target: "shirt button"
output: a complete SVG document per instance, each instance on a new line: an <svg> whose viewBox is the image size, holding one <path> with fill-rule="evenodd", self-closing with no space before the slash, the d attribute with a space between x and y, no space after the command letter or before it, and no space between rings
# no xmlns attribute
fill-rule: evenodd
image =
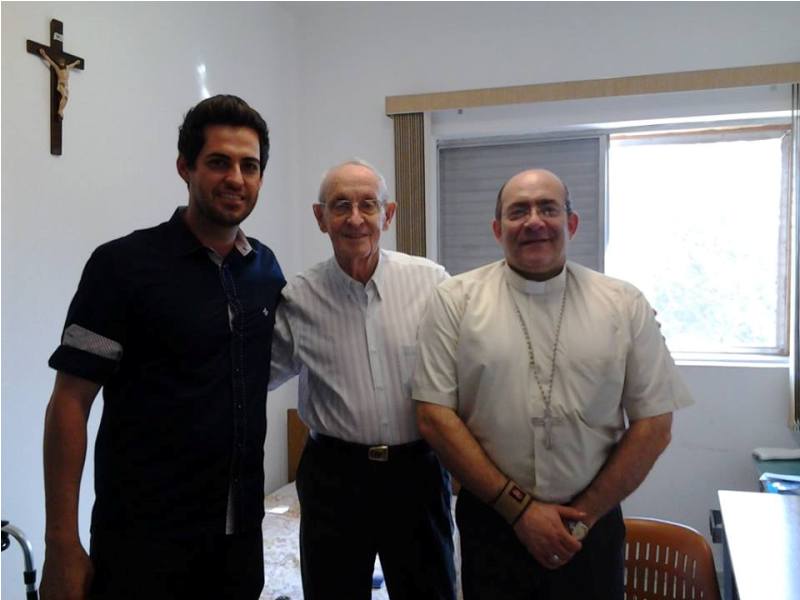
<svg viewBox="0 0 800 600"><path fill-rule="evenodd" d="M237 410L238 409L242 409L243 408L243 404L240 402L239 401L236 405Z"/></svg>

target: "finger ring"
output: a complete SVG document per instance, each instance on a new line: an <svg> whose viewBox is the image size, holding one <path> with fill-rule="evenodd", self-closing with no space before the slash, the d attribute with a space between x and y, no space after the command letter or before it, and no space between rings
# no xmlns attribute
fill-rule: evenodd
<svg viewBox="0 0 800 600"><path fill-rule="evenodd" d="M554 563L559 563L561 559L560 558L557 554L553 554L551 557L551 562Z"/></svg>

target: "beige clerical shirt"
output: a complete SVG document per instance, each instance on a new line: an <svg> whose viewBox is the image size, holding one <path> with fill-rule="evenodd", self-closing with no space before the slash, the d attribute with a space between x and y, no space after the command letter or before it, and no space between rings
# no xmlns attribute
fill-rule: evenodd
<svg viewBox="0 0 800 600"><path fill-rule="evenodd" d="M633 420L664 414L693 403L681 380L647 300L634 286L571 263L556 277L544 282L525 280L502 261L451 278L438 287L420 326L418 356L412 394L414 399L453 408L500 470L540 500L566 503L588 486L625 430L625 414ZM545 405L531 367L524 333L514 306L516 302L527 326L542 387L547 394L557 324L567 276L569 281L557 354L551 404L554 418L551 449L546 448L544 427L534 421L543 416Z"/></svg>

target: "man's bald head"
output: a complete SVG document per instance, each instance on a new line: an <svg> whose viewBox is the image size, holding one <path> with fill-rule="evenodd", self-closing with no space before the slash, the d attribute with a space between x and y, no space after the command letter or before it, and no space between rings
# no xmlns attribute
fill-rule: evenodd
<svg viewBox="0 0 800 600"><path fill-rule="evenodd" d="M373 165L361 159L355 158L332 167L325 172L323 176L318 195L318 202L323 205L326 203L332 181L339 173L343 169L349 167L362 167L367 170L372 172L376 179L378 184L378 200L384 205L388 202L389 198L388 190L385 178Z"/></svg>
<svg viewBox="0 0 800 600"><path fill-rule="evenodd" d="M516 178L525 176L532 173L542 174L553 178L558 181L564 190L564 204L567 214L571 214L572 210L568 188L559 177L549 170L543 169L530 169L516 174L507 180L501 187L497 195L495 214L495 220L501 221L502 210L503 194L507 186Z"/></svg>

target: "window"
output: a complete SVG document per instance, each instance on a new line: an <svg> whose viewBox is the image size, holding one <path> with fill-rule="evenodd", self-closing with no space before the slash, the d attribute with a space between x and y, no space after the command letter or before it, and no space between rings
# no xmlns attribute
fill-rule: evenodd
<svg viewBox="0 0 800 600"><path fill-rule="evenodd" d="M787 132L781 129L740 129L673 134L611 136L609 148L608 242L606 256L606 273L637 284L657 311L665 336L674 353L754 353L787 355L788 345L788 253L787 232L788 198L783 181Z"/></svg>
<svg viewBox="0 0 800 600"><path fill-rule="evenodd" d="M587 134L571 139L448 141L439 145L439 259L453 275L503 257L490 229L497 189L509 176L532 165L547 168L560 175L569 188L573 204L581 219L578 233L568 249L569 259L628 281L640 288L656 310L671 350L688 358L739 354L788 355L789 249L788 126L759 126L709 130Z"/></svg>

